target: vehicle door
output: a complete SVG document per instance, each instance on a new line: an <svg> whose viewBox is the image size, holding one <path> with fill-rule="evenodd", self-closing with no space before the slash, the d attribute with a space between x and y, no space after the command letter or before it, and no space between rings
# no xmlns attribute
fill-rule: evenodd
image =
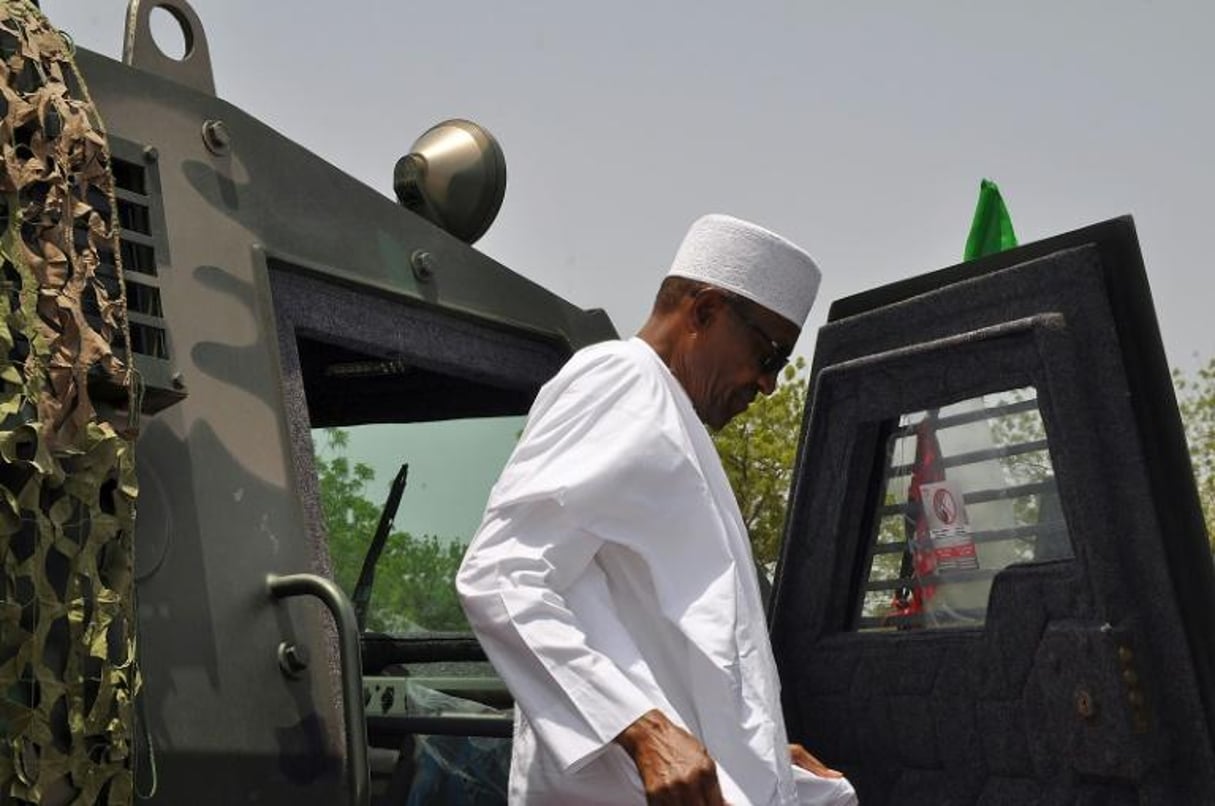
<svg viewBox="0 0 1215 806"><path fill-rule="evenodd" d="M790 735L853 779L862 803L1099 803L1174 804L1215 802L1215 763L1211 741L1215 602L1211 558L1172 386L1132 220L1122 218L838 301L819 335L793 493L773 600L772 632Z"/></svg>

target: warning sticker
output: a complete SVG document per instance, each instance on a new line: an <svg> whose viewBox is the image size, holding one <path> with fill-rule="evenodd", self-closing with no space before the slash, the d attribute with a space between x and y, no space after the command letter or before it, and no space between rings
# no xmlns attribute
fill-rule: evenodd
<svg viewBox="0 0 1215 806"><path fill-rule="evenodd" d="M969 528L962 492L956 481L944 481L923 484L919 487L936 561L937 574L954 571L979 569L979 564L975 544Z"/></svg>

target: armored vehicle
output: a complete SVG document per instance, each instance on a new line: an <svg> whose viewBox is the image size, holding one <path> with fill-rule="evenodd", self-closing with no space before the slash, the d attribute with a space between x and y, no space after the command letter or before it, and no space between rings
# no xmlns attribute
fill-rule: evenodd
<svg viewBox="0 0 1215 806"><path fill-rule="evenodd" d="M215 95L203 25L185 0L131 0L122 63L62 43L25 2L4 5L10 110L45 85L106 123L91 187L93 249L69 250L68 269L103 287L79 319L114 347L90 363L79 427L57 407L35 405L45 341L13 339L3 379L26 389L0 434L6 495L19 517L5 528L2 801L307 804L493 801L504 771L489 769L510 737L510 698L459 621L374 611L376 570L418 582L424 605L451 601L450 581L399 558L456 556L536 391L578 347L617 335L604 313L571 305L470 247L494 217L506 178L500 150L482 128L451 120L424 134L396 167L397 202L381 196ZM770 615L791 737L849 774L865 803L1215 803L1213 624L1215 591L1206 539L1133 222L1119 219L837 301L816 346L808 407ZM363 490L359 451L412 465L401 517L427 499L451 518L411 528L447 539L414 540L415 555L401 555L391 528L406 476L399 474L375 527L338 552L335 532L368 517L332 500L335 488ZM97 480L89 524L106 524L113 549L82 550L54 493L86 475L76 445L84 432L113 447ZM36 328L37 301L55 290L28 254L10 285L10 328ZM153 7L171 12L188 43L182 59L165 57L149 34ZM58 138L49 100L5 134L19 146ZM9 209L42 210L32 182L11 181ZM77 169L60 178L67 199L83 198ZM65 66L62 80L34 76L49 60ZM42 479L42 495L24 496L25 477ZM5 244L36 240L16 223Z"/></svg>

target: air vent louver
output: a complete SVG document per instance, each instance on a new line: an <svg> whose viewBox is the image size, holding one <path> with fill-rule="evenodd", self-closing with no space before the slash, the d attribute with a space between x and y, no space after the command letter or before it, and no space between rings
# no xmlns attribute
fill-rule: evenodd
<svg viewBox="0 0 1215 806"><path fill-rule="evenodd" d="M158 254L159 245L164 243L163 219L158 192L159 183L149 167L134 161L112 156L111 166L115 182L116 219L119 226L120 255L125 283L130 347L144 385L141 409L145 413L153 413L183 398L184 391L172 382L171 347L164 318L159 273L162 258ZM115 253L102 249L96 275L111 297L116 297L120 286ZM97 299L84 299L85 316L95 323L100 321ZM109 212L110 200L103 197L89 200L94 208ZM123 142L112 142L112 148L123 153L134 150ZM122 337L115 338L115 348L123 348Z"/></svg>

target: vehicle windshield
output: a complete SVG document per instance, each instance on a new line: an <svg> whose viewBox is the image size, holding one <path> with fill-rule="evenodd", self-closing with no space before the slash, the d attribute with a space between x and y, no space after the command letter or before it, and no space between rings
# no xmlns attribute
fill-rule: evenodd
<svg viewBox="0 0 1215 806"><path fill-rule="evenodd" d="M312 430L321 500L335 576L342 589L351 597L392 483L402 463L408 464L408 481L383 551L375 567L375 578L365 629L394 635L468 631L468 623L457 601L454 580L465 550L480 524L486 501L525 423L522 415L417 423L378 423Z"/></svg>
<svg viewBox="0 0 1215 806"><path fill-rule="evenodd" d="M397 636L439 632L467 632L469 627L455 595L454 577L465 550L480 523L487 498L525 423L522 414L417 423L390 423L314 429L312 433L322 506L336 580L346 593L352 596L393 480L402 464L408 464L407 484L382 553L377 562L365 629Z"/></svg>

